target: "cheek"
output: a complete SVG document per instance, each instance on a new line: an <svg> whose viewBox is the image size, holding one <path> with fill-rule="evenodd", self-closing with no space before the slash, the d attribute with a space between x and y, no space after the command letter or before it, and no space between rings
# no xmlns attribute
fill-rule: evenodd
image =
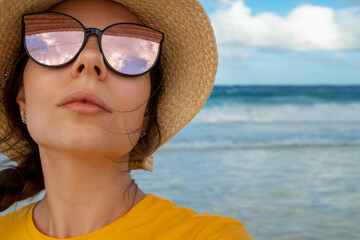
<svg viewBox="0 0 360 240"><path fill-rule="evenodd" d="M118 132L135 133L130 135L132 138L132 143L137 142L137 138L139 137L140 133L143 128L144 121L144 117L151 90L151 83L150 78L147 73L147 75L141 76L141 78L128 78L119 80L117 83L112 96L117 96L116 100L115 119L117 129L113 129Z"/></svg>
<svg viewBox="0 0 360 240"><path fill-rule="evenodd" d="M25 94L25 101L27 124L28 129L30 134L35 141L44 131L48 127L51 120L52 113L51 112L51 105L54 101L55 91L57 86L54 86L54 81L51 81L52 77L51 74L53 73L47 71L47 70L31 61L28 61L25 68L23 78Z"/></svg>
<svg viewBox="0 0 360 240"><path fill-rule="evenodd" d="M142 109L145 108L149 99L151 90L151 83L150 78L147 73L146 75L135 78L130 78L122 79L117 82L112 95L117 97L117 102L116 104L117 108L116 110L120 112L138 112Z"/></svg>

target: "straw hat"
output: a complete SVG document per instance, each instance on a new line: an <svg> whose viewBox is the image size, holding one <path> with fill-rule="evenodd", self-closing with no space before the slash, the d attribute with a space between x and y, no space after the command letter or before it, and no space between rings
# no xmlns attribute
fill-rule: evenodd
<svg viewBox="0 0 360 240"><path fill-rule="evenodd" d="M162 50L161 63L163 82L163 94L159 101L158 108L158 120L162 137L160 147L191 121L204 105L212 90L217 67L217 53L214 33L209 19L201 4L196 0L113 0L122 4L137 15L146 25L164 33L165 37ZM2 94L6 80L12 71L15 62L19 53L22 49L21 40L21 18L23 14L28 13L45 11L62 0L0 0L0 55L0 94ZM0 143L0 152L10 158L18 156L20 152L26 153L30 150L23 139L10 139L4 143ZM141 162L130 163L129 169L141 169L153 171L153 159L151 155ZM3 103L0 106L0 136L4 136L7 127ZM9 145L18 150L8 151Z"/></svg>

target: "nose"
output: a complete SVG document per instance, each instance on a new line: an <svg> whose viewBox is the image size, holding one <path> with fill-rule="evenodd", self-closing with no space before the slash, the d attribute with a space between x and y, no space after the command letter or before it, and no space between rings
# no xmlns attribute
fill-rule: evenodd
<svg viewBox="0 0 360 240"><path fill-rule="evenodd" d="M107 69L102 55L100 51L98 43L98 38L93 35L88 37L87 42L75 61L72 67L72 73L74 77L78 77L82 75L97 75L98 79L102 81L106 80L107 73Z"/></svg>

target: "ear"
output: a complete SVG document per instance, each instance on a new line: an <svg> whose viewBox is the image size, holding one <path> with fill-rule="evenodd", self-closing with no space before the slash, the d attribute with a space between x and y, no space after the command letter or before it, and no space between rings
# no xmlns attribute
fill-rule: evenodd
<svg viewBox="0 0 360 240"><path fill-rule="evenodd" d="M24 86L22 83L21 85L18 92L16 99L16 100L19 105L20 113L23 110L25 110L25 97Z"/></svg>

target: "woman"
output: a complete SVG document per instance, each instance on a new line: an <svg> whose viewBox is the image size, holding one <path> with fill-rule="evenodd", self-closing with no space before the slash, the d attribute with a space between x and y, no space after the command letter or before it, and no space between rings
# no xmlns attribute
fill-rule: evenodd
<svg viewBox="0 0 360 240"><path fill-rule="evenodd" d="M121 1L121 4L106 0L38 0L22 0L17 4L1 3L1 20L8 23L1 38L1 66L6 78L2 84L5 113L0 116L6 127L1 130L1 152L17 163L17 167L9 168L0 172L0 212L6 209L13 203L33 196L45 188L46 193L43 199L0 217L0 232L3 239L53 239L58 238L81 239L252 239L238 220L207 213L199 214L187 208L179 208L173 203L152 194L145 194L130 177L130 170L139 169L152 170L152 154L191 120L204 104L211 91L217 64L216 46L211 26L205 12L197 1ZM21 16L23 16L23 46L19 46Z"/></svg>

